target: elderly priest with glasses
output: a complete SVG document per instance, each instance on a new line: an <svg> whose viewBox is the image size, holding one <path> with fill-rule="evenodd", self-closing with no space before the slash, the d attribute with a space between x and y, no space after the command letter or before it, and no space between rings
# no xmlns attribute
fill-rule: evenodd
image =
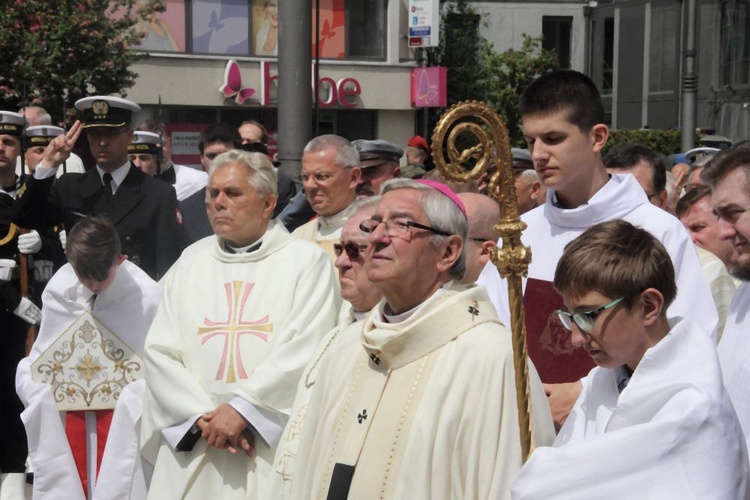
<svg viewBox="0 0 750 500"><path fill-rule="evenodd" d="M510 332L501 325L483 287L458 285L465 268L466 211L462 202L446 185L433 181L397 179L386 182L374 215L359 225L368 238L364 271L385 297L366 318L338 334L321 361L302 430L291 496L298 499L391 498L508 498L510 481L515 477L522 463ZM552 442L552 422L539 379L531 367L530 378L537 441Z"/></svg>

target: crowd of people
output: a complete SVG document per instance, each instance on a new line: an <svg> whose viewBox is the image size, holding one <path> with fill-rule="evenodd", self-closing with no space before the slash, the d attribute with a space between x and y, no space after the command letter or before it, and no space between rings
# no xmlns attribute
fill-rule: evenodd
<svg viewBox="0 0 750 500"><path fill-rule="evenodd" d="M262 123L209 124L198 140L202 170L173 163L171 140L163 124L151 119L132 127L137 104L118 97L92 96L75 103L82 116L66 132L38 107L0 114L0 306L5 338L0 371L0 500L23 498L26 479L33 479L33 499L128 499L561 498L750 498L748 447L750 425L748 311L750 297L750 146L741 143L723 151L701 148L681 157L676 166L642 144L607 146L609 132L599 91L587 76L564 69L541 75L523 93L519 110L527 149L511 149L516 197L532 259L523 284L534 453L523 463L508 288L492 261L499 244L499 205L486 194L486 180L452 183L431 166L429 142L415 135L402 146L381 139L350 141L334 134L315 137L303 148L298 182L278 172ZM86 170L72 151L84 133L95 164Z"/></svg>

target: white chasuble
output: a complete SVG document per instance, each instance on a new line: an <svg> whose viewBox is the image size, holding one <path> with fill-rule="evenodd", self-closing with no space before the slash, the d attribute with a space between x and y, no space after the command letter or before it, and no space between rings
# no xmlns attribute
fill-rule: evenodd
<svg viewBox="0 0 750 500"><path fill-rule="evenodd" d="M92 292L81 285L69 263L64 266L53 276L43 293L43 315L38 336L29 355L19 363L16 378L17 391L26 408L21 416L26 428L29 447L29 456L34 473L33 498L37 500L82 500L86 497L66 433L66 412L59 412L50 385L36 382L32 379L31 366L84 312L88 312L115 334L131 349L143 357L146 333L154 317L161 298L161 287L135 265L125 260L117 269L117 274L111 285L92 300ZM88 499L133 500L145 498L148 472L143 469L138 445L144 381L127 384L122 391L115 407L108 435L98 437L95 426L87 426L84 433L85 444L78 443L87 453ZM104 449L98 469L96 448L103 445ZM91 420L92 412L85 412L87 421ZM97 441L106 436L106 444Z"/></svg>
<svg viewBox="0 0 750 500"><path fill-rule="evenodd" d="M143 452L147 459L156 461L149 497L154 499L257 498L262 494L271 469L278 436L267 430L266 424L284 422L289 414L300 375L323 335L335 325L340 300L334 292L335 275L329 259L318 247L294 238L278 223L271 221L258 250L235 254L224 251L222 242L214 236L199 241L186 250L164 279L164 299L146 341L146 390L143 427ZM200 439L191 451L176 451L165 438L165 431L188 422L238 397L248 403L254 416L248 419L256 437L255 457L249 459L244 453L232 454L225 450L207 448L205 440Z"/></svg>
<svg viewBox="0 0 750 500"><path fill-rule="evenodd" d="M482 286L465 289L457 285L444 288L420 306L407 321L389 326L378 320L383 304L364 321L355 323L337 335L320 363L299 439L299 453L291 482L293 499L354 498L359 499L426 498L435 499L508 498L510 482L522 466L510 333L501 326ZM530 376L538 443L550 443L554 436L551 419L540 382L532 367Z"/></svg>
<svg viewBox="0 0 750 500"><path fill-rule="evenodd" d="M625 388L619 393L616 370L597 367L583 380L583 390L552 447L539 448L530 457L513 486L513 499L565 500L636 499L670 500L699 499L747 499L748 458L741 429L722 381L717 355L712 342L701 328L688 319L670 320L671 331L659 343L647 350Z"/></svg>
<svg viewBox="0 0 750 500"><path fill-rule="evenodd" d="M314 219L307 222L293 231L292 235L297 238L314 243L326 251L332 263L337 259L334 250L333 245L339 242L343 226L353 213L353 209L351 205L339 213L329 217L318 216Z"/></svg>

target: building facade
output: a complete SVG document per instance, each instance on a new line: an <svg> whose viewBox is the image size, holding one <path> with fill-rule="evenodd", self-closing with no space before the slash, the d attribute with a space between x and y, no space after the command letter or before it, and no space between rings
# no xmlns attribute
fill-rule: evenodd
<svg viewBox="0 0 750 500"><path fill-rule="evenodd" d="M166 12L157 15L153 22L139 27L146 35L140 47L149 56L132 67L139 77L127 97L142 105L143 110L135 119L160 118L173 136L176 160L194 165L198 135L207 124L220 121L237 125L246 120L258 120L270 131L272 150L277 139L278 35L278 2L295 0L168 0ZM313 6L319 5L320 29L316 38L313 27L312 55L314 71L317 54L317 85L310 83L310 92L314 95L317 86L317 104L313 128L318 134L335 133L351 139L381 138L403 145L414 132L416 111L411 100L412 71L417 67L414 51L409 48L407 36L408 0L313 0Z"/></svg>
<svg viewBox="0 0 750 500"><path fill-rule="evenodd" d="M534 36L544 35L546 47L558 49L563 66L586 72L594 79L602 93L610 125L617 129L642 128L664 129L680 127L686 43L688 32L688 0L602 0L598 1L530 1L526 2L480 1L471 2L489 23L483 32L498 51L520 46L522 32ZM696 8L695 30L697 91L696 127L712 129L736 142L750 137L750 0L695 0Z"/></svg>

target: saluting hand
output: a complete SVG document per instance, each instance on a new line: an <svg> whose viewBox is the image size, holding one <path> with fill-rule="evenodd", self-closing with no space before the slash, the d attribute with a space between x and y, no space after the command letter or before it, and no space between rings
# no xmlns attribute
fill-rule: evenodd
<svg viewBox="0 0 750 500"><path fill-rule="evenodd" d="M42 161L43 166L58 168L68 159L80 135L84 125L78 119L66 134L59 136L52 140L45 150Z"/></svg>

